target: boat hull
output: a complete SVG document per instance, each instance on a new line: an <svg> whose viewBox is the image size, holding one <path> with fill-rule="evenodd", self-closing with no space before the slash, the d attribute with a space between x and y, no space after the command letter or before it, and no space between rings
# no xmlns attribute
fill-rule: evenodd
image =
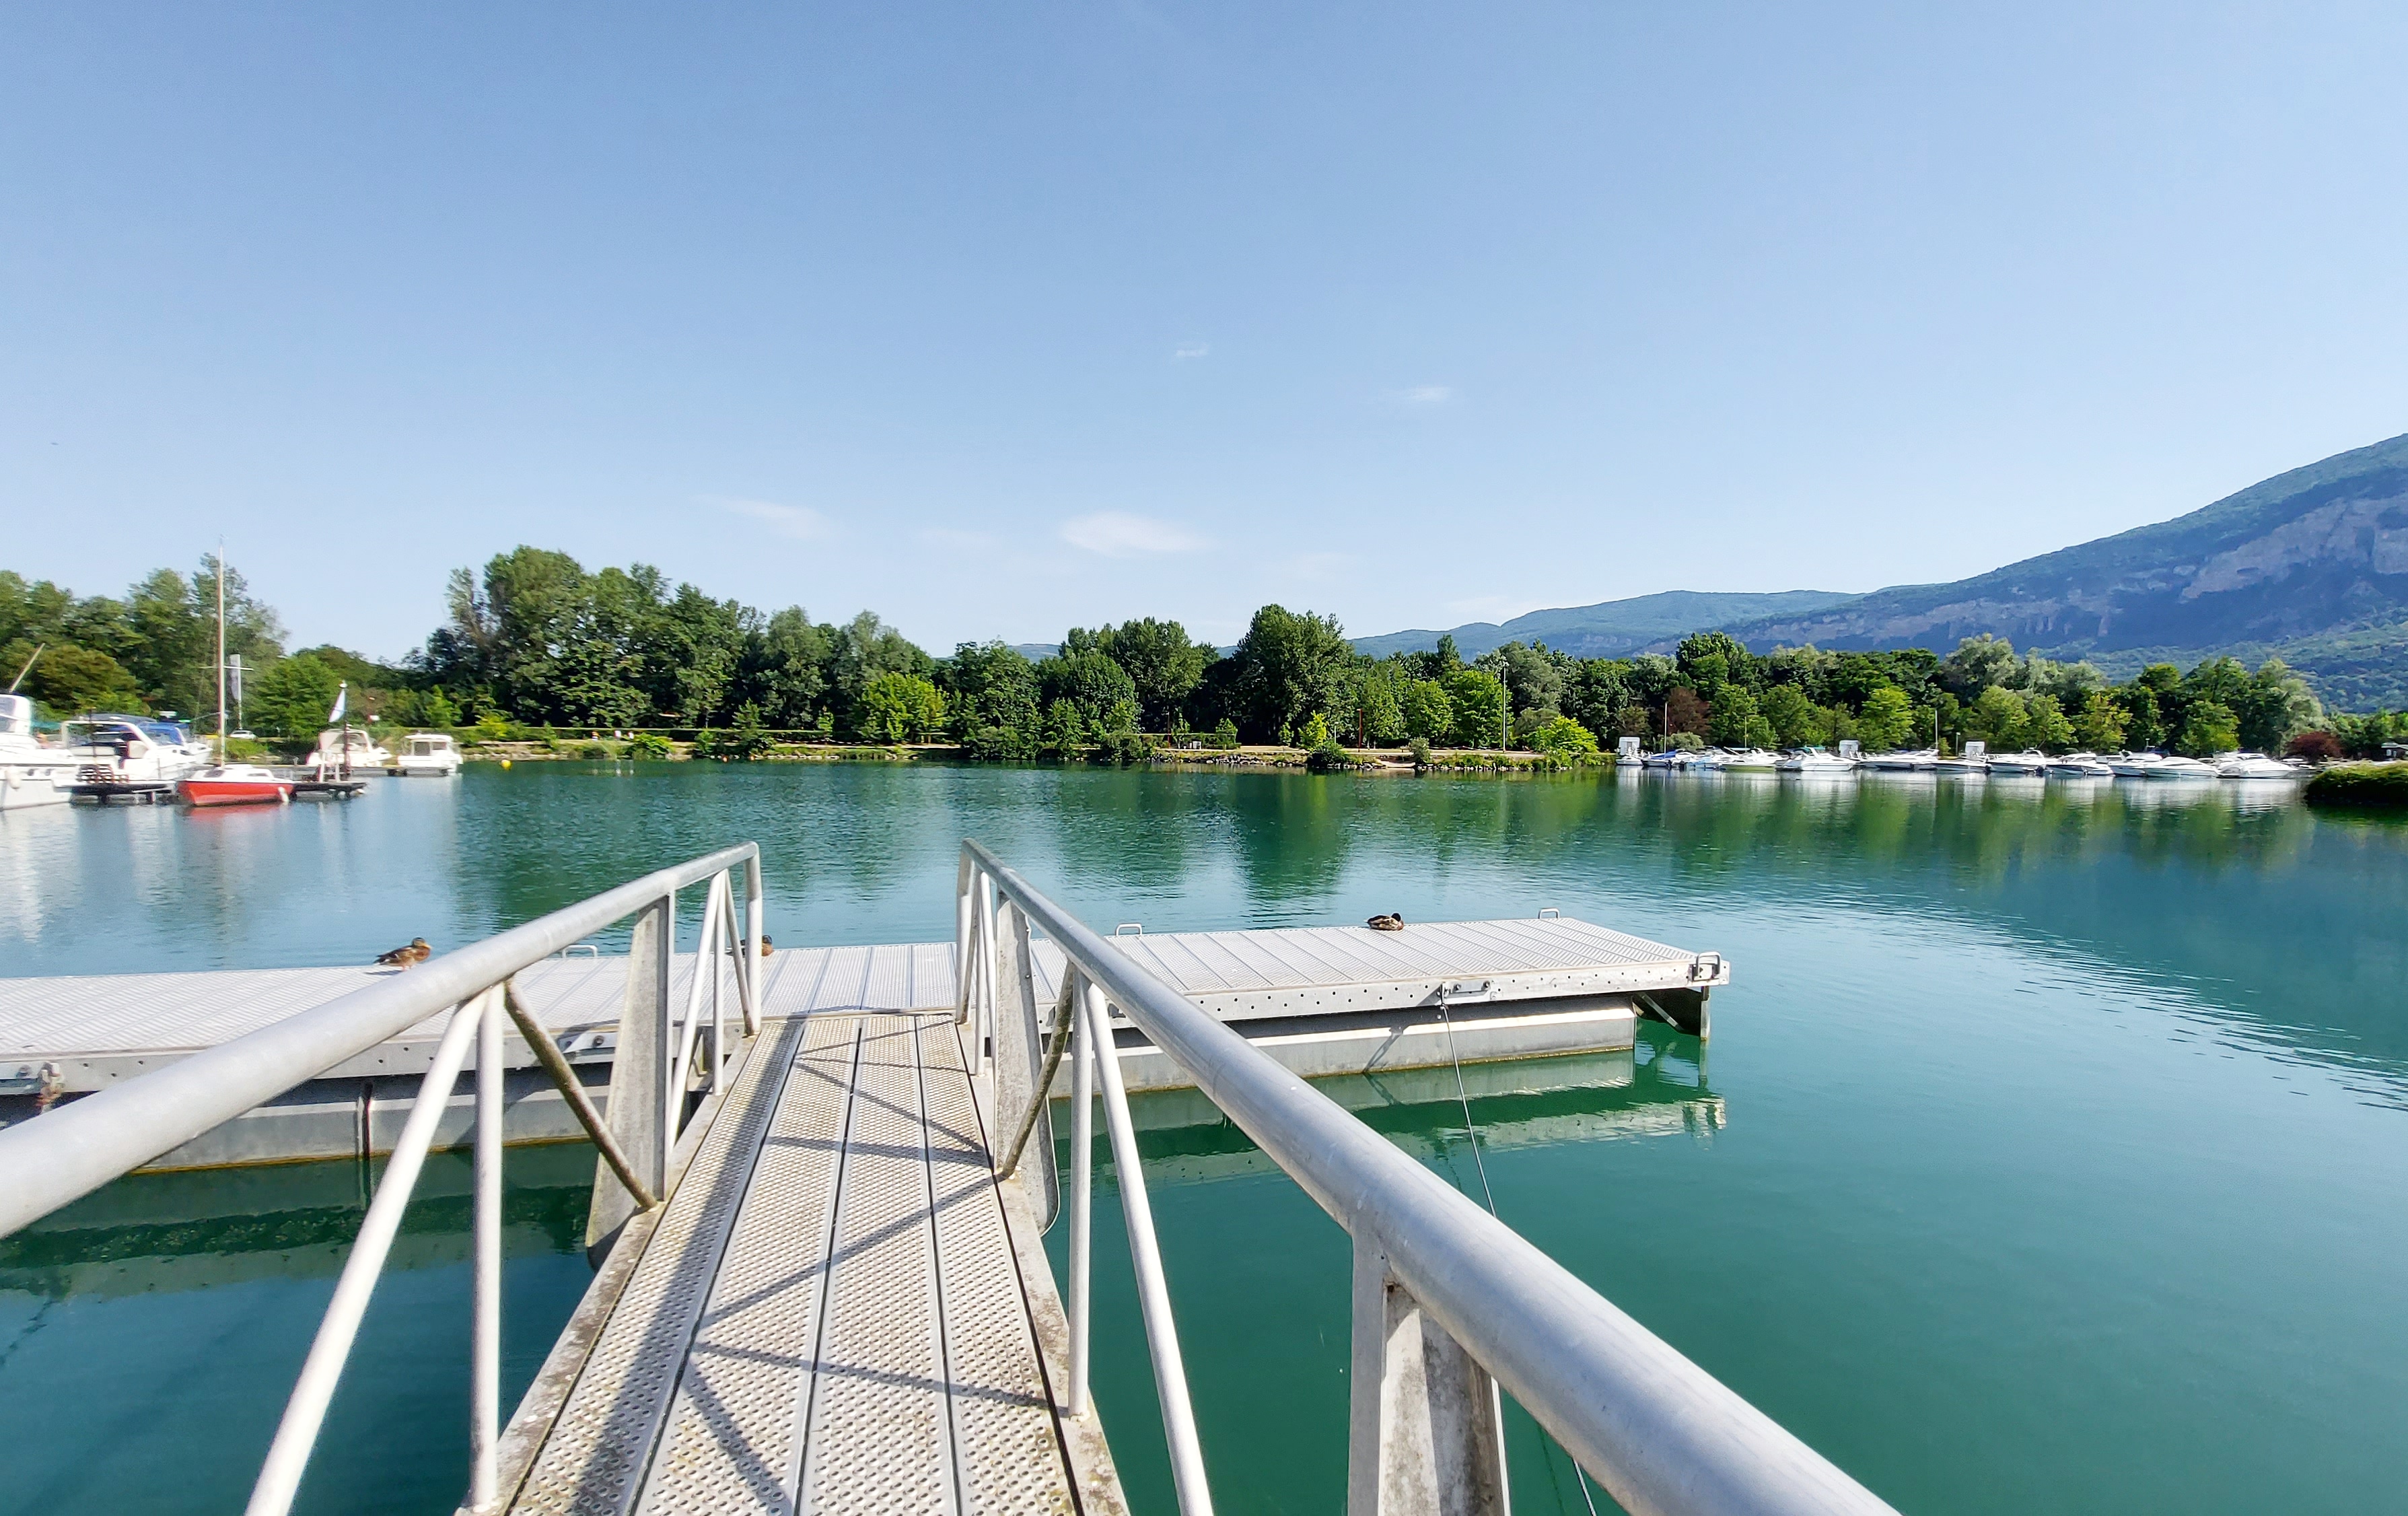
<svg viewBox="0 0 2408 1516"><path fill-rule="evenodd" d="M290 781L271 780L207 780L184 779L177 783L178 799L190 806L200 807L284 803L291 799L294 786Z"/></svg>

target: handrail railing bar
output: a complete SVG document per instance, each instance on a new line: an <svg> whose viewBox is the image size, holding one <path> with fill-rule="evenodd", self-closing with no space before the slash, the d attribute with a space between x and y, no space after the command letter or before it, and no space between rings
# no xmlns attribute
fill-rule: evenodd
<svg viewBox="0 0 2408 1516"><path fill-rule="evenodd" d="M1003 895L1027 915L1216 1105L1354 1236L1377 1235L1388 1254L1392 1274L1433 1319L1634 1516L1662 1513L1890 1512L1884 1502L1536 1248L1026 884L977 842L965 842L965 852ZM1118 1071L1101 1028L1096 1042L1108 1095Z"/></svg>
<svg viewBox="0 0 2408 1516"><path fill-rule="evenodd" d="M470 1507L479 1513L492 1509L495 1497L500 1416L499 1364L501 1333L502 1207L505 1070L503 1031L509 989L506 985L479 998L474 1145L474 1183L475 1187L470 1444Z"/></svg>
<svg viewBox="0 0 2408 1516"><path fill-rule="evenodd" d="M1181 1516L1210 1516L1212 1506L1181 1353L1122 1074L1109 1042L1111 1036L1101 991L1090 985L1081 997L1087 1024L1094 1036L1123 1209Z"/></svg>
<svg viewBox="0 0 2408 1516"><path fill-rule="evenodd" d="M246 1508L246 1516L282 1516L289 1510L352 1343L440 1119L447 1106L484 1007L484 995L456 1008L422 1083L303 1364Z"/></svg>
<svg viewBox="0 0 2408 1516"><path fill-rule="evenodd" d="M82 1195L507 979L558 950L659 901L663 894L758 856L757 845L746 842L639 878L244 1035L0 1131L0 1236L5 1236Z"/></svg>
<svg viewBox="0 0 2408 1516"><path fill-rule="evenodd" d="M1092 1229L1093 1112L1095 1049L1093 1032L1087 1027L1082 1004L1086 993L1084 976L1067 965L1066 975L1078 989L1082 1003L1073 1018L1072 1205L1069 1247L1070 1292L1069 1318L1071 1354L1069 1410L1074 1417L1087 1414L1090 1329L1090 1262Z"/></svg>
<svg viewBox="0 0 2408 1516"><path fill-rule="evenodd" d="M621 1184L636 1198L639 1209L649 1209L660 1203L637 1174L626 1154L552 1036L525 1006L517 992L514 978L505 982L505 1005L514 1024Z"/></svg>

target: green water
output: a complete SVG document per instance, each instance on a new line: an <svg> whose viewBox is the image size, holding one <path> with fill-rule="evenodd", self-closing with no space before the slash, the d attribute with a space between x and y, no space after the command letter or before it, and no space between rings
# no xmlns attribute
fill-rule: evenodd
<svg viewBox="0 0 2408 1516"><path fill-rule="evenodd" d="M552 765L380 787L355 805L217 815L40 812L0 817L0 975L350 961L418 933L447 946L739 835L764 845L772 933L789 945L948 936L954 843L975 834L1094 923L1169 929L1530 914L1545 906L1731 958L1711 1047L1649 1028L1634 1056L1475 1071L1473 1110L1498 1212L1605 1293L1908 1512L2356 1510L2395 1508L2407 1486L2408 1024L2400 917L2408 898L2408 832L2234 787L1622 777L1509 781L892 768ZM0 1248L0 1510L236 1509L356 1220L362 1175L338 1164L124 1181ZM1346 1240L1228 1128L1156 1105L1146 1165L1219 1505L1226 1512L1333 1510L1344 1479ZM446 1510L463 1482L466 1328L463 1175L438 1165L376 1307L307 1494L310 1509ZM584 1153L514 1151L509 1321L514 1393L586 1278L576 1247ZM1116 1208L1099 1206L1098 1401L1139 1509L1171 1509ZM1342 1091L1392 1138L1478 1194L1451 1082L1409 1076ZM1512 1448L1517 1511L1584 1510L1567 1464L1521 1422Z"/></svg>

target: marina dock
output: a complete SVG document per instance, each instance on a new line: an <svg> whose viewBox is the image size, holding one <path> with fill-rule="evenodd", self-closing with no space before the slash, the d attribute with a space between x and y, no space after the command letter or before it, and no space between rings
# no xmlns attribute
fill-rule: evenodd
<svg viewBox="0 0 2408 1516"><path fill-rule="evenodd" d="M767 1021L663 1208L631 1223L502 1438L501 1483L513 1511L882 1510L1109 1513L1125 1509L1098 1423L1068 1413L1067 1323L1033 1221L1011 1184L999 1182L952 1016L834 1013Z"/></svg>
<svg viewBox="0 0 2408 1516"><path fill-rule="evenodd" d="M1553 915L1540 918L1410 925L1397 932L1341 927L1116 935L1110 943L1307 1077L1629 1048L1641 1016L1704 1033L1710 991L1729 978L1723 960ZM0 1123L124 1081L406 971L340 967L0 980ZM445 1018L433 1017L150 1164L162 1169L389 1153L441 1038ZM781 949L765 957L759 985L763 1017L950 1012L959 1001L951 942ZM514 979L527 1006L603 1105L626 990L627 959L583 949L523 969ZM511 1084L507 1118L512 1142L577 1140L583 1131L523 1040L513 1034L503 1045ZM1131 1091L1180 1089L1192 1081L1131 1026L1115 1019L1117 1049ZM435 1136L437 1148L463 1143L472 1126L473 1058ZM1059 947L1040 938L1031 951L1032 988L1046 1005L1057 997L1065 964ZM690 953L671 960L670 997L681 1003L695 972ZM1068 1071L1059 1072L1051 1093L1068 1099Z"/></svg>
<svg viewBox="0 0 2408 1516"><path fill-rule="evenodd" d="M291 1511L430 1150L466 1136L475 1147L466 1511L625 1516L638 1512L1125 1512L1126 1505L1089 1382L1096 1141L1107 1139L1169 1465L1182 1516L1209 1516L1212 1502L1128 1091L1144 1077L1189 1121L1214 1108L1353 1239L1347 1508L1360 1516L1470 1516L1506 1509L1502 1397L1510 1395L1626 1509L1881 1516L1889 1509L1299 1075L1446 1068L1456 1095L1517 1080L1479 1061L1565 1050L1575 1084L1627 1082L1638 1015L1704 1024L1705 997L1729 976L1724 960L1566 919L1101 937L972 842L963 845L954 942L763 952L759 849L745 843L660 871L399 974L344 969L0 983L0 1015L22 1114L0 1132L0 1236L144 1166L251 1162L348 1115L360 1154L399 1126L259 1472L248 1516ZM595 1278L513 1411L501 1404L505 1156L540 1082L596 1150L584 1229ZM1703 1131L1720 1121L1701 1076L1664 1110ZM672 952L679 890L705 894L695 952ZM1040 1236L1067 1216L1067 1275L1058 1287ZM624 958L576 949L632 918ZM381 1112L378 1089L416 1079L417 1094ZM1571 1115L1523 1104L1528 1123Z"/></svg>

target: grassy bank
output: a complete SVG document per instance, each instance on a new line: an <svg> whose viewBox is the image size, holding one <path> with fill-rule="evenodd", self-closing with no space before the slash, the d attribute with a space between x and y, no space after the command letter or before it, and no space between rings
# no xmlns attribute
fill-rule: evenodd
<svg viewBox="0 0 2408 1516"><path fill-rule="evenodd" d="M2408 807L2408 762L2364 764L2345 764L2328 768L2317 773L2305 787L2304 798L2311 805L2367 807Z"/></svg>

